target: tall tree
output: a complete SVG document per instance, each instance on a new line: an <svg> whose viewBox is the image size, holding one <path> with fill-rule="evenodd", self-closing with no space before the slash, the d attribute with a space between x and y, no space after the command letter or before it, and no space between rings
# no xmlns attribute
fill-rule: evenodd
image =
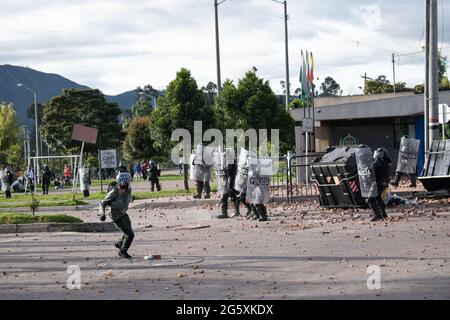
<svg viewBox="0 0 450 320"><path fill-rule="evenodd" d="M153 101L157 99L160 93L150 85L146 85L144 88L138 87L136 90L137 97L136 102L132 105L131 110L132 114L137 117L149 116L154 108Z"/></svg>
<svg viewBox="0 0 450 320"><path fill-rule="evenodd" d="M321 92L319 96L323 97L327 97L338 96L342 95L342 91L340 86L332 77L328 76L321 85L320 88Z"/></svg>
<svg viewBox="0 0 450 320"><path fill-rule="evenodd" d="M183 68L176 73L176 78L170 82L165 91L164 96L158 99L158 107L152 112L151 133L155 142L155 146L160 154L168 157L172 147L176 145L176 142L171 142L171 136L173 131L177 129L187 129L193 137L194 131L194 121L202 121L204 130L213 127L213 110L205 106L205 100L203 92L199 89L196 81L192 76L188 69ZM187 167L185 164L185 188L189 189L187 182Z"/></svg>
<svg viewBox="0 0 450 320"><path fill-rule="evenodd" d="M12 149L18 148L14 146L20 145L20 127L16 118L16 114L12 104L7 105L0 102L0 163L7 163L7 156ZM10 164L16 165L16 163L12 163Z"/></svg>
<svg viewBox="0 0 450 320"><path fill-rule="evenodd" d="M28 107L27 112L28 117L34 120L35 120L35 110L34 103ZM44 106L42 104L38 103L38 119L39 123L40 123L42 119Z"/></svg>
<svg viewBox="0 0 450 320"><path fill-rule="evenodd" d="M123 152L125 160L130 161L146 159L150 159L155 158L156 152L153 146L153 141L151 136L150 127L150 117L146 116L147 117L138 117L133 119L130 123L127 129L127 134L125 140L123 144Z"/></svg>
<svg viewBox="0 0 450 320"><path fill-rule="evenodd" d="M209 81L207 85L201 88L205 95L205 102L207 107L211 107L214 104L215 98L217 95L217 85L213 82Z"/></svg>
<svg viewBox="0 0 450 320"><path fill-rule="evenodd" d="M371 94L379 94L390 93L394 92L393 86L388 79L384 75L380 75L377 79L370 79L365 82L364 90L364 94L368 95ZM395 84L396 92L413 92L416 90L411 88L406 87L406 82L398 82Z"/></svg>
<svg viewBox="0 0 450 320"><path fill-rule="evenodd" d="M290 115L280 103L276 95L272 90L268 81L258 77L255 70L250 70L238 82L237 86L230 80L225 81L221 95L217 98L214 110L218 127L223 130L230 129L268 129L270 135L270 129L280 129L280 148L281 152L285 152L293 147L295 142L294 133L295 122Z"/></svg>
<svg viewBox="0 0 450 320"><path fill-rule="evenodd" d="M64 89L61 95L53 98L45 104L41 128L43 139L48 142L52 149L60 152L67 153L78 152L81 143L71 139L73 126L75 124L80 124L99 129L98 139L96 145L86 144L85 149L87 153L96 153L98 149L111 148L116 148L120 146L124 137L119 122L119 116L121 112L117 104L106 102L104 95L98 90L88 89L89 90L69 89Z"/></svg>
<svg viewBox="0 0 450 320"><path fill-rule="evenodd" d="M151 113L153 109L153 107L149 101L144 97L139 97L137 101L133 104L131 108L131 112L134 117L139 117L150 116Z"/></svg>

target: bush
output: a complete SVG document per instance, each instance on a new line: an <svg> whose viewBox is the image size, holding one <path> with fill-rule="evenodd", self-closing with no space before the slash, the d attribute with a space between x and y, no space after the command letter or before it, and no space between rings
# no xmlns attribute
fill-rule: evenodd
<svg viewBox="0 0 450 320"><path fill-rule="evenodd" d="M7 213L0 213L0 224L20 224L43 223L79 223L84 222L77 218L71 216L63 215L49 215L35 216L27 214Z"/></svg>

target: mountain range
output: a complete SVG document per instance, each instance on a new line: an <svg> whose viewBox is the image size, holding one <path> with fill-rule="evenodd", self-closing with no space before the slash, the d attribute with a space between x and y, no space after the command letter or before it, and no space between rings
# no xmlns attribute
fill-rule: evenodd
<svg viewBox="0 0 450 320"><path fill-rule="evenodd" d="M9 65L0 65L0 101L6 103L12 103L17 114L17 117L21 125L33 126L34 121L28 117L27 110L33 103L33 93L23 87L18 87L17 84L21 83L37 92L37 102L42 104L53 97L60 95L63 89L89 89L89 87L82 85L56 74L46 73L25 67ZM136 100L137 95L136 90L132 90L113 96L104 95L108 102L116 102L122 110L129 109Z"/></svg>

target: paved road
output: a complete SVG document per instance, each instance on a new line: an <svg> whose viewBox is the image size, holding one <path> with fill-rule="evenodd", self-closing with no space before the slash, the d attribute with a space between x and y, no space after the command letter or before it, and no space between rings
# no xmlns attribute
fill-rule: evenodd
<svg viewBox="0 0 450 320"><path fill-rule="evenodd" d="M366 211L321 210L315 203L270 206L271 221L263 224L236 218L220 222L211 217L219 210L210 204L195 208L179 207L155 209L131 209L130 213L136 233L136 239L130 251L136 258L131 262L117 259L113 243L120 234L80 234L72 233L0 235L0 299L354 299L450 299L450 231L448 201L421 202L417 207L390 210L391 221L368 223ZM81 270L81 290L69 290L66 285L67 267L77 265ZM367 268L374 265L381 269L381 290L369 290L367 284L368 277ZM87 221L97 221L97 212L93 211L72 212ZM144 261L143 256L160 253L163 258L160 266ZM193 225L210 226L202 229L181 230L176 227Z"/></svg>

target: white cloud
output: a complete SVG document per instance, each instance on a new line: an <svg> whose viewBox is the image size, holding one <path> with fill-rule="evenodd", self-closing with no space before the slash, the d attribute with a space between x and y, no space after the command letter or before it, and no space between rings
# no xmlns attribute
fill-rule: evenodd
<svg viewBox="0 0 450 320"><path fill-rule="evenodd" d="M117 94L149 83L162 90L181 67L189 68L200 86L216 79L214 9L212 0L132 0L127 2L116 0L82 0L69 4L61 0L47 0L25 1L1 0L0 8L0 63L24 65L46 72L58 73L79 83L99 88L107 94ZM364 80L359 77L366 72L372 78L384 73L389 79L392 75L391 52L416 52L423 29L424 4L422 0L406 1L363 1L352 0L341 2L329 0L313 1L292 1L288 2L289 24L290 71L292 86L297 87L301 49L315 52L316 76L322 79L330 75L340 83L345 93L357 93ZM228 0L219 6L222 80L229 78L236 81L251 67L256 66L260 75L271 81L273 88L281 92L279 81L285 79L283 6L269 0ZM410 86L423 81L423 65L418 55L401 59L397 69L397 81L406 81ZM445 46L449 46L450 24L446 23ZM445 19L450 22L450 13L445 11Z"/></svg>

